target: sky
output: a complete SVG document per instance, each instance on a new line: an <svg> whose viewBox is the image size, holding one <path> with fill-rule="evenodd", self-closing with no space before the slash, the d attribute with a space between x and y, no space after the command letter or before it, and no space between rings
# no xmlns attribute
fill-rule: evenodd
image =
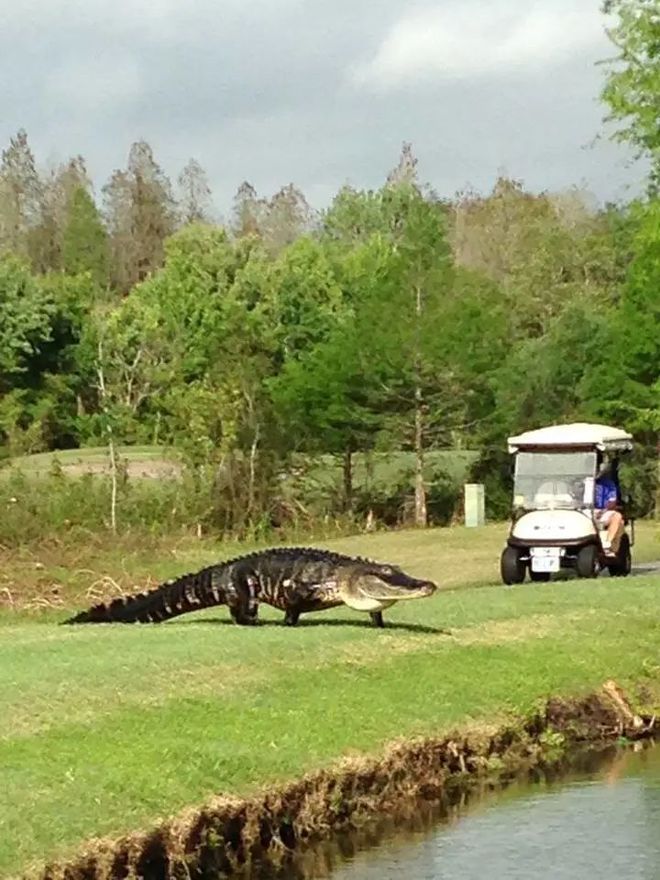
<svg viewBox="0 0 660 880"><path fill-rule="evenodd" d="M114 169L125 166L131 142L146 138L165 171L174 179L191 156L207 170L219 217L227 213L238 184L248 179L261 195L271 195L290 181L299 186L317 209L326 206L340 186L378 187L397 160L403 141L410 141L419 160L419 176L447 198L466 188L487 192L501 172L521 180L532 191L585 187L600 201L626 199L640 191L644 170L626 149L609 141L599 94L606 73L598 61L613 56L598 0L329 0L20 0L3 0L0 40L0 144L4 147L19 128L25 128L41 168L83 154L98 193Z"/></svg>

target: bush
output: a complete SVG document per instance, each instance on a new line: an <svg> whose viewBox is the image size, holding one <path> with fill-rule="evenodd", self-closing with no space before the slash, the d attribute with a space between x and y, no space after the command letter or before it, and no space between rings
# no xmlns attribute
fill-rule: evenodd
<svg viewBox="0 0 660 880"><path fill-rule="evenodd" d="M25 542L65 534L78 529L93 532L106 530L110 527L111 482L108 477L88 474L78 477L65 476L56 472L41 477L27 476L19 470L11 468L3 470L0 482L0 542L13 547ZM125 532L137 528L162 533L195 526L198 500L188 492L184 491L180 482L172 480L129 480L125 478L118 483L117 512L118 531Z"/></svg>
<svg viewBox="0 0 660 880"><path fill-rule="evenodd" d="M622 461L620 472L620 478L623 494L631 496L634 515L638 517L651 517L658 514L657 506L658 480L658 454L655 447L637 445L629 458Z"/></svg>

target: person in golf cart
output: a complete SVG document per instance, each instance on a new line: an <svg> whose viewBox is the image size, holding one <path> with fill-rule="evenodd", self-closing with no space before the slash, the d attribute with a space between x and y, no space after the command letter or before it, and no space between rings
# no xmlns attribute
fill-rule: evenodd
<svg viewBox="0 0 660 880"><path fill-rule="evenodd" d="M607 461L603 461L600 465L595 483L594 514L599 525L607 528L607 537L601 541L606 555L617 556L620 541L624 531L624 519L622 513L618 510L619 504L619 490L612 473L612 467Z"/></svg>

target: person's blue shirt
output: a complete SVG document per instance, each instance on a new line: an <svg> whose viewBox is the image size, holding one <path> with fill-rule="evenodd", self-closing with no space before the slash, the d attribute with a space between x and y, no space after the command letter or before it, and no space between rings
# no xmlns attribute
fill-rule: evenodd
<svg viewBox="0 0 660 880"><path fill-rule="evenodd" d="M608 476L602 476L596 480L595 489L595 500L594 505L596 509L602 510L606 509L608 503L612 501L617 502L618 496L616 485L612 479Z"/></svg>

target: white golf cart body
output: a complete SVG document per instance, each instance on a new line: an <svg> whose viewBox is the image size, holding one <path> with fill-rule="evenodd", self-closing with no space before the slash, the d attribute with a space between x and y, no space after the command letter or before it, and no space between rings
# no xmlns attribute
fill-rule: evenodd
<svg viewBox="0 0 660 880"><path fill-rule="evenodd" d="M594 511L595 486L599 462L604 457L612 463L614 480L618 487L618 458L632 449L632 436L625 431L599 424L576 423L542 428L508 438L508 451L515 456L513 516L509 537L501 561L502 577L505 583L521 583L528 569L532 580L545 580L562 568L575 568L579 576L595 576L601 568L608 567L611 574L624 575L629 574L631 536L626 532L616 557L607 554L605 544L606 530Z"/></svg>

